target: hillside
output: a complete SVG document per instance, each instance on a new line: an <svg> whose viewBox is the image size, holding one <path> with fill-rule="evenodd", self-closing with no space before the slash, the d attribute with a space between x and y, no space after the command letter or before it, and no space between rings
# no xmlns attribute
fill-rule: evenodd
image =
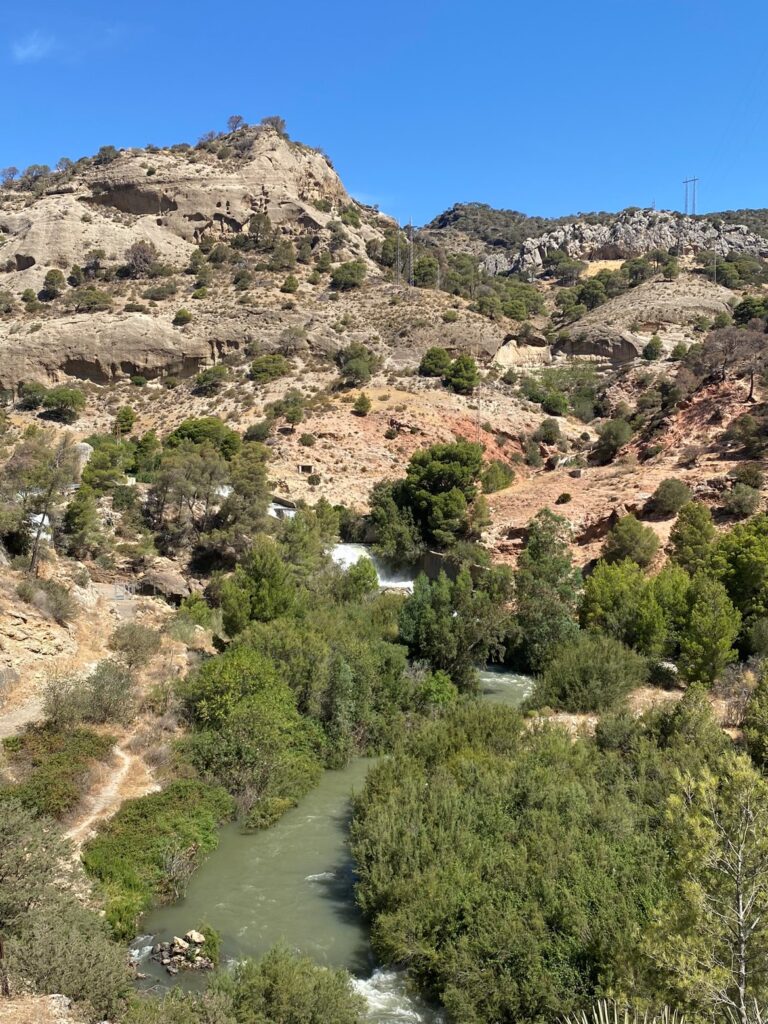
<svg viewBox="0 0 768 1024"><path fill-rule="evenodd" d="M529 217L514 211L496 210L479 203L453 207L426 225L420 234L426 242L466 250L479 258L489 274L540 273L548 256L559 250L578 260L624 259L645 255L657 249L684 252L716 251L721 258L732 252L765 258L768 254L767 221L760 211L738 211L743 220L734 211L694 217L672 212L631 208L615 214L599 213L552 219Z"/></svg>
<svg viewBox="0 0 768 1024"><path fill-rule="evenodd" d="M241 432L258 425L292 388L303 403L302 431L273 426L270 442L273 488L285 498L316 500L320 495L364 510L371 484L397 473L417 448L459 436L484 439L487 459L503 458L503 445L512 442L519 460L544 411L499 379L508 371L538 377L548 365L565 366L574 356L595 362L595 394L608 387L619 368L631 368L656 335L665 356L699 341L702 324L729 317L739 294L709 280L697 270L692 249L714 247L726 254L766 254L766 240L725 217L717 220L638 210L547 220L476 204L456 205L410 239L386 216L351 199L326 155L289 139L278 118L167 149L103 150L53 172L33 167L0 191L0 384L16 402L11 419L18 430L41 413L18 397L24 384L76 383L86 398L75 429L80 438L109 432L118 409L130 405L137 437L151 429L162 438L188 418L214 414ZM476 358L486 378L476 395L453 392L414 374L425 351L435 346ZM374 400L369 416L352 416L337 376L345 352L358 349L372 354L371 368L360 378ZM570 290L547 263L553 253L572 261L582 286L598 281L603 293L582 307L563 303ZM645 254L672 248L684 236L679 276L663 275ZM285 364L276 379L254 384L249 363L261 357L277 357ZM533 284L506 283L502 275L517 269L536 276ZM622 261L641 257L639 280L627 276ZM584 426L563 421L563 433L576 439ZM209 386L198 386L200 373L219 366ZM594 439L598 421L587 426L586 436Z"/></svg>

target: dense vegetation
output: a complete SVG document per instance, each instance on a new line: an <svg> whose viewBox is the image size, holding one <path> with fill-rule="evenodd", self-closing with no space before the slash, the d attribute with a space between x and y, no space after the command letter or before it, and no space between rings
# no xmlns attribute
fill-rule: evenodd
<svg viewBox="0 0 768 1024"><path fill-rule="evenodd" d="M575 215L556 218L535 217L511 210L497 209L481 203L455 204L424 226L428 231L451 228L483 241L489 245L501 248L516 248L528 238L535 238L557 227L576 219ZM603 223L613 218L616 214L604 213L579 214L579 218L592 223Z"/></svg>
<svg viewBox="0 0 768 1024"><path fill-rule="evenodd" d="M358 899L373 921L373 942L382 959L407 964L417 981L446 1004L450 1020L481 1024L490 1020L540 1021L586 1006L597 996L615 996L643 1006L668 1002L695 1015L749 1005L765 996L760 939L765 898L765 824L768 811L768 785L743 757L733 755L699 693L694 688L677 708L634 719L624 714L603 721L594 740L571 738L558 729L527 730L515 712L487 706L463 706L407 737L396 755L373 770L357 803L352 839L360 875ZM755 896L746 916L751 927L745 950L732 930L744 883ZM750 861L741 881L730 874L727 857L731 845Z"/></svg>
<svg viewBox="0 0 768 1024"><path fill-rule="evenodd" d="M154 899L170 901L183 895L189 878L200 858L216 847L218 826L233 814L233 801L220 787L210 787L193 780L178 780L160 792L125 803L114 817L101 827L98 835L88 843L83 853L83 863L89 873L101 883L105 898L107 920L116 938L129 939L134 936L139 915L149 907Z"/></svg>

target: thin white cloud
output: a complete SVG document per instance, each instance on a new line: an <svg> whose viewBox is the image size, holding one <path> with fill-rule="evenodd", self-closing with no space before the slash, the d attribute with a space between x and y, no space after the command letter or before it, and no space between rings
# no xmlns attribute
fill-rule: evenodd
<svg viewBox="0 0 768 1024"><path fill-rule="evenodd" d="M18 63L30 63L40 61L50 54L55 45L55 38L48 36L44 36L36 31L13 42L11 49L14 60Z"/></svg>

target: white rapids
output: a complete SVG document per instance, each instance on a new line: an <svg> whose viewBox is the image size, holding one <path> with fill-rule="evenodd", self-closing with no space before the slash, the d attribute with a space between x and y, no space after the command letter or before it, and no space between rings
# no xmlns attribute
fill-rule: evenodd
<svg viewBox="0 0 768 1024"><path fill-rule="evenodd" d="M408 593L412 593L415 576L412 569L395 570L387 566L373 554L370 546L358 543L341 543L334 546L330 552L332 560L343 569L347 570L357 563L361 558L367 558L371 560L377 573L380 588L386 590L398 590Z"/></svg>
<svg viewBox="0 0 768 1024"><path fill-rule="evenodd" d="M444 1018L439 1011L429 1006L416 996L412 996L407 992L405 974L399 971L380 969L376 969L369 979L353 979L354 989L366 999L369 1008L365 1018L372 1024L442 1024Z"/></svg>

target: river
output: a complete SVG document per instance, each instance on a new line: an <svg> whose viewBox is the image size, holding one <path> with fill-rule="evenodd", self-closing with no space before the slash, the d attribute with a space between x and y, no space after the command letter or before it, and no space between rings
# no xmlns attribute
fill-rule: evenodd
<svg viewBox="0 0 768 1024"><path fill-rule="evenodd" d="M341 771L325 771L318 786L271 828L246 836L235 824L222 828L219 846L193 876L184 900L152 910L143 921L144 934L135 944L145 952L141 969L154 981L166 986L171 981L159 965L146 958L151 942L168 940L206 922L221 932L226 958L259 957L278 942L298 950L323 964L347 968L356 979L355 986L367 998L369 1024L436 1024L443 1019L438 1011L407 992L404 973L377 968L370 945L368 928L354 901L354 867L347 844L352 792L361 790L372 759L358 758ZM481 696L488 701L517 706L530 691L531 680L491 665L480 672ZM345 544L334 550L334 559L349 566L369 552L363 546ZM394 575L375 562L382 587L408 585L407 573ZM187 974L184 984L199 985L205 981L201 975Z"/></svg>
<svg viewBox="0 0 768 1024"><path fill-rule="evenodd" d="M355 976L357 989L367 998L369 1023L435 1024L441 1020L440 1012L408 994L402 972L377 969L369 941L368 928L354 902L354 867L347 845L351 793L361 788L373 760L359 757L341 771L326 771L317 787L270 829L245 836L235 824L222 829L219 846L193 876L185 899L153 910L143 921L144 936L135 943L146 952L151 941L167 940L205 922L222 933L227 958L259 957L279 941L312 957L321 963L347 968ZM515 706L530 692L531 679L505 671L499 666L489 666L480 672L481 694L485 700ZM162 985L170 982L160 966L146 959L141 969ZM185 983L201 984L202 975L185 975Z"/></svg>

